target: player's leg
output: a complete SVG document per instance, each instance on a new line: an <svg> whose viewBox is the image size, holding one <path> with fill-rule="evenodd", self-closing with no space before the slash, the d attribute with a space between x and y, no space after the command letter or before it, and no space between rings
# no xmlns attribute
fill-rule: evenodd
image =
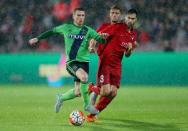
<svg viewBox="0 0 188 131"><path fill-rule="evenodd" d="M88 88L88 92L90 95L90 103L91 101L92 105L95 105L97 98L100 93L101 83L105 82L104 81L104 79L103 72L104 74L105 70L109 70L107 69L108 67L104 65L104 67L102 62L100 58L99 60L98 69L96 77L97 85L92 84L94 83L89 83ZM104 93L104 90L101 92ZM108 73L107 74L108 76Z"/></svg>
<svg viewBox="0 0 188 131"><path fill-rule="evenodd" d="M79 68L76 72L76 76L79 78L81 82L80 83L80 92L83 97L84 101L84 109L89 103L89 98L87 92L87 88L88 74L81 68Z"/></svg>
<svg viewBox="0 0 188 131"><path fill-rule="evenodd" d="M108 65L105 65L99 64L99 66L97 74L97 85L99 86L94 86L94 84L92 88L94 89L95 88L99 90L98 92L93 91L95 94L90 96L91 102L95 103L96 98L96 93L97 95L100 94L100 96L99 100L100 101L101 99L101 97L110 95L111 91L110 84L109 85L110 81L110 69ZM99 104L99 103L102 104L99 102L98 103L97 105ZM99 106L96 106L96 108L97 107ZM100 90L100 93L99 92Z"/></svg>
<svg viewBox="0 0 188 131"><path fill-rule="evenodd" d="M97 111L98 109L99 111L100 112L105 109L108 104L112 101L112 98L110 98L106 96L100 96L100 97L95 107L96 107ZM96 119L96 114L90 114L88 115L87 116L87 121L90 122L94 122Z"/></svg>
<svg viewBox="0 0 188 131"><path fill-rule="evenodd" d="M99 87L101 87L100 91L100 95L101 95L95 107L100 111L101 110L104 108L106 102L107 104L108 100L106 97L107 96L111 93L110 81L109 82L110 75L108 66L104 66L99 69L101 70L98 70L97 81L98 88ZM94 114L90 114L88 115L87 116L87 121L90 122L94 122L96 118Z"/></svg>
<svg viewBox="0 0 188 131"><path fill-rule="evenodd" d="M98 95L104 96L108 96L109 95L111 91L110 84L106 84L104 83L109 83L109 79L108 76L109 78L108 66L104 67L104 65L102 68L102 65L99 65L99 67L97 75L97 81L98 85L97 83L98 86L97 86L92 83L89 84L88 89L88 90L90 94L90 100L93 105L95 104L96 100ZM102 75L105 74L107 75Z"/></svg>
<svg viewBox="0 0 188 131"><path fill-rule="evenodd" d="M90 101L92 105L95 105L98 95L103 96L108 96L112 93L111 92L110 84L107 84L105 85L100 88L99 86L93 85L92 84L93 87L90 86L92 85L89 85L89 90L91 90L90 97Z"/></svg>
<svg viewBox="0 0 188 131"><path fill-rule="evenodd" d="M96 108L90 104L90 102L88 92L88 79L89 67L89 63L85 62L81 62L83 63L79 63L79 67L77 71L76 70L76 75L79 80L80 78L80 92L83 98L84 102L84 109L89 112L93 114L98 113L98 109L97 111Z"/></svg>
<svg viewBox="0 0 188 131"><path fill-rule="evenodd" d="M76 97L81 96L76 94L75 93L75 89L70 89L70 90L66 92L63 94L57 94L56 102L55 107L55 112L58 113L59 112L62 105L64 101L71 100L69 99L74 99Z"/></svg>
<svg viewBox="0 0 188 131"><path fill-rule="evenodd" d="M118 90L117 86L112 85L110 86L111 90L111 93L107 96L101 96L96 106L97 109L101 112L109 105L116 95L117 93L117 88Z"/></svg>
<svg viewBox="0 0 188 131"><path fill-rule="evenodd" d="M112 69L110 76L110 93L108 95L101 97L101 98L96 106L96 107L100 112L106 108L111 102L115 97L117 95L117 91L119 87L120 83L121 75L121 70L119 69Z"/></svg>
<svg viewBox="0 0 188 131"><path fill-rule="evenodd" d="M118 90L117 86L112 85L110 86L111 90L111 94L110 92L109 96L100 96L100 97L95 107L100 111L98 112L102 112L111 102L115 97L117 93L117 88ZM96 115L92 114L88 114L90 115L87 115L87 121L90 122L94 122L96 119Z"/></svg>
<svg viewBox="0 0 188 131"><path fill-rule="evenodd" d="M76 77L76 71L77 70L73 69L73 66L77 63L72 62L74 63L69 64L71 65L67 64L67 70L71 76L72 75L74 78L74 89L70 89L70 90L63 94L61 98L63 102L64 101L69 100L74 98L77 97L81 96L79 88L80 88L80 79Z"/></svg>
<svg viewBox="0 0 188 131"><path fill-rule="evenodd" d="M110 84L106 84L102 86L101 87L100 92L100 96L109 96L111 92L111 89Z"/></svg>
<svg viewBox="0 0 188 131"><path fill-rule="evenodd" d="M63 102L68 100L73 99L76 97L79 97L80 96L79 85L80 87L80 82L79 82L80 80L76 78L74 74L75 74L75 71L70 67L72 66L67 65L67 70L69 73L70 74L74 77L75 84L75 88L73 89L68 90L68 91L62 94L58 94L56 98L55 108L55 112L58 113L60 110L63 104Z"/></svg>
<svg viewBox="0 0 188 131"><path fill-rule="evenodd" d="M119 69L112 69L111 72L109 80L110 78L110 89L109 88L108 91L110 90L110 93L108 93L108 94L104 96L104 95L100 97L99 101L96 106L96 107L100 112L106 108L111 102L115 97L117 95L117 91L119 87L120 83L121 75L121 70Z"/></svg>
<svg viewBox="0 0 188 131"><path fill-rule="evenodd" d="M111 85L111 92L110 97L112 98L116 97L117 93L117 91L119 87L118 87L115 85Z"/></svg>
<svg viewBox="0 0 188 131"><path fill-rule="evenodd" d="M109 76L108 75L108 79L105 80L105 81L110 83L110 92L108 96L107 94L100 97L97 104L96 103L96 107L100 112L104 110L111 102L115 97L117 93L117 89L119 88L121 72L121 70L112 70ZM90 123L91 122L95 121L95 116L91 114L90 113L87 117L87 119ZM108 80L109 79L109 82Z"/></svg>
<svg viewBox="0 0 188 131"><path fill-rule="evenodd" d="M97 83L98 89L100 86L100 95L103 96L107 96L109 95L111 91L110 84L110 67L108 65L104 65L100 64L99 69L97 75Z"/></svg>
<svg viewBox="0 0 188 131"><path fill-rule="evenodd" d="M99 100L99 102L96 106L96 107L101 113L108 105L109 104L110 104L113 99L114 99L117 94L117 88L118 90L117 86L113 85L109 86L111 87L111 93L107 96L102 96Z"/></svg>

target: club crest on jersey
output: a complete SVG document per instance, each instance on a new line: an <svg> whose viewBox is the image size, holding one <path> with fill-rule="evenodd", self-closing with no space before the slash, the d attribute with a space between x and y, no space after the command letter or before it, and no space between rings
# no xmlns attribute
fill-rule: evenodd
<svg viewBox="0 0 188 131"><path fill-rule="evenodd" d="M68 38L75 39L80 39L81 40L85 38L85 36L83 35L78 35L72 34L68 34Z"/></svg>
<svg viewBox="0 0 188 131"><path fill-rule="evenodd" d="M128 43L124 42L122 42L121 45L122 47L127 48L128 47Z"/></svg>

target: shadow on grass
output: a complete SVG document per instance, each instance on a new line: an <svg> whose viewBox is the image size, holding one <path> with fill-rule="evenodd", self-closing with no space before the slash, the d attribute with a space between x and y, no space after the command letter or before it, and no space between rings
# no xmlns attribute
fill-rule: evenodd
<svg viewBox="0 0 188 131"><path fill-rule="evenodd" d="M144 122L132 120L116 119L102 119L100 123L96 123L94 127L93 125L91 129L94 131L98 130L103 131L120 130L121 130L121 129L125 131L131 130L146 131L180 131L181 129L172 124L157 124L148 122Z"/></svg>

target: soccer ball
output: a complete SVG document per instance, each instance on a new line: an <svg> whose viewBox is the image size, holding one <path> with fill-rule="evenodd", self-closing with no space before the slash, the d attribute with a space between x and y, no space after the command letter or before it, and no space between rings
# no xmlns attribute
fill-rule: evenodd
<svg viewBox="0 0 188 131"><path fill-rule="evenodd" d="M69 117L69 121L72 125L79 126L83 124L85 120L85 118L83 112L82 112L78 110L75 110L71 112Z"/></svg>

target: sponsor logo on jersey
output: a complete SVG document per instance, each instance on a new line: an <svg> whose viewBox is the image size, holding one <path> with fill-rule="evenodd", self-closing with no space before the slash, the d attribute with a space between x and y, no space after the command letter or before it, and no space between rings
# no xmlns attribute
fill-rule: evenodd
<svg viewBox="0 0 188 131"><path fill-rule="evenodd" d="M129 47L128 46L128 43L124 42L123 41L120 45L125 48Z"/></svg>
<svg viewBox="0 0 188 131"><path fill-rule="evenodd" d="M68 38L75 39L80 39L81 40L85 38L85 36L83 35L78 35L72 34L68 34Z"/></svg>

